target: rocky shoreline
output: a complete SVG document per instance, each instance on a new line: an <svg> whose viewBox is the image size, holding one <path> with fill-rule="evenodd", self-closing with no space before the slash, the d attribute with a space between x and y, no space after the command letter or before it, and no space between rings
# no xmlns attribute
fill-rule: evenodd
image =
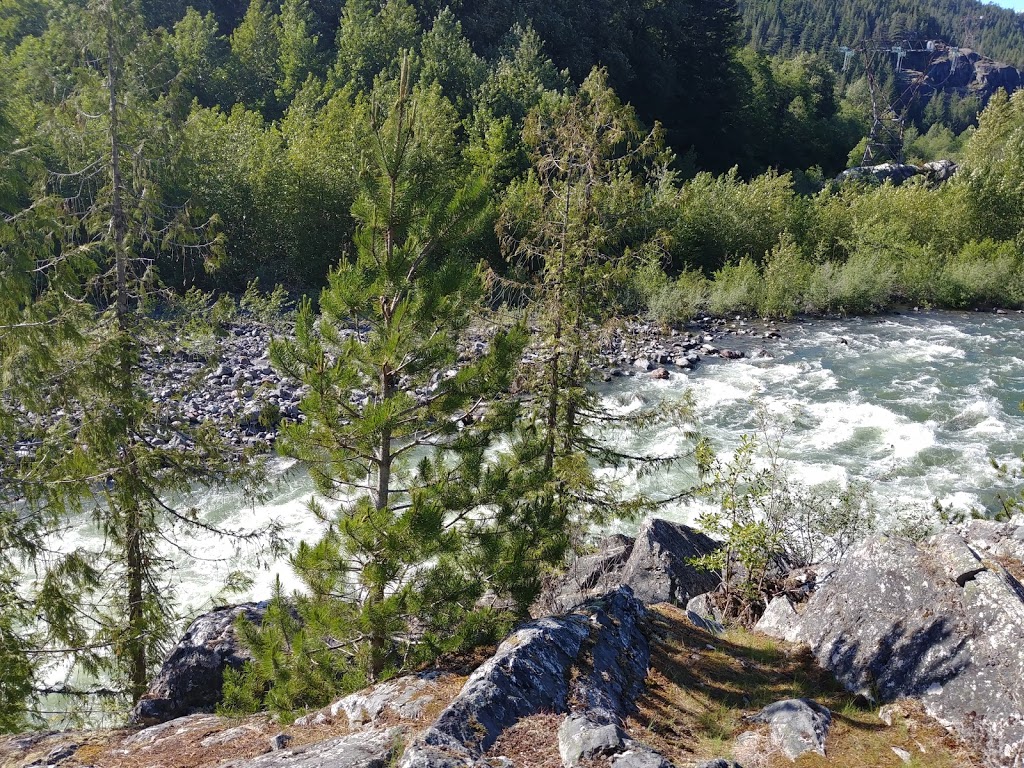
<svg viewBox="0 0 1024 768"><path fill-rule="evenodd" d="M218 346L216 365L180 357L164 357L147 360L147 378L144 383L159 404L174 414L167 425L172 428L187 421L194 425L211 418L220 425L229 443L244 447L272 446L280 419L301 419L298 405L305 391L298 382L284 380L272 367L267 353L271 338L288 332L285 325L279 331L251 320L232 324ZM634 318L621 320L599 334L599 348L594 370L595 378L606 382L629 377L647 377L662 379L688 375L709 360L724 360L772 358L771 345L781 338L787 324L747 316L705 317L688 322L684 327L669 329ZM464 363L486 351L489 332L479 327L460 345L459 360ZM541 361L542 353L528 349L523 358L527 364ZM800 317L786 323L810 323L831 317ZM905 308L878 316L920 312L919 308ZM366 394L356 391L352 396L354 404L366 399ZM430 393L425 389L414 392L417 397L426 398ZM202 386L188 386L197 376L202 378ZM455 368L438 376L455 375ZM1007 314L1006 310L995 310L993 314ZM167 438L173 446L173 432Z"/></svg>
<svg viewBox="0 0 1024 768"><path fill-rule="evenodd" d="M297 382L283 379L270 363L268 352L271 338L282 333L254 320L231 324L217 346L216 365L184 355L149 357L145 362L144 386L168 413L166 432L156 439L173 448L179 439L175 431L188 424L193 426L212 419L219 425L229 443L241 447L268 447L274 442L280 419L300 419L299 404L305 389ZM706 317L689 323L685 329L667 331L653 324L628 319L602 335L595 375L603 380L644 375L662 379L693 372L706 358L737 359L748 357L771 357L765 345L781 336L776 324L740 317L730 319ZM479 330L470 334L460 348L459 361L467 361L486 351L487 331ZM541 359L538 352L528 350L524 358L527 363ZM356 404L365 399L366 394L356 391L351 397ZM418 397L427 398L426 389L414 392Z"/></svg>
<svg viewBox="0 0 1024 768"><path fill-rule="evenodd" d="M685 525L649 518L635 537L611 536L549 586L548 610L518 627L468 678L446 669L426 670L356 692L284 726L263 714L240 720L209 715L219 698L223 669L245 661L231 619L241 610L257 620L262 606L253 604L213 612L194 621L135 712L142 729L21 735L0 741L0 766L46 765L193 768L316 768L327 765L357 768L511 768L524 765L629 768L767 768L791 763L807 751L820 756L815 765L847 765L852 750L861 764L1020 768L1024 765L1024 706L1018 694L1024 659L1019 642L1024 623L1024 515L1006 523L971 521L919 542L883 536L868 537L839 565L819 566L812 588L800 598L777 596L750 637L777 637L784 649L739 656L738 636L724 632L708 611L709 574L694 570L689 559L718 545ZM726 695L734 680L740 687L724 698L739 710L721 736L695 749L695 734L689 728L647 724L649 706L683 717L673 696ZM757 679L798 657L824 671L794 697L776 676L751 700ZM523 761L523 746L546 758L546 762ZM873 762L862 751L879 749Z"/></svg>
<svg viewBox="0 0 1024 768"><path fill-rule="evenodd" d="M211 352L165 352L161 346L144 356L142 383L163 415L163 426L151 439L157 447L187 447L186 429L211 420L218 425L227 443L239 449L269 450L275 441L281 419L300 419L299 403L305 391L299 382L285 380L271 365L268 354L271 338L289 333L290 328L284 319L274 326L244 318L228 325ZM831 317L799 317L784 324L748 316L698 318L679 328L668 329L636 318L621 319L600 333L594 377L605 382L632 377L666 379L690 374L706 361L772 357L771 345L782 337L787 323L810 323ZM485 352L490 332L478 327L460 346L459 361L467 361ZM25 442L14 445L15 454L30 455L32 444ZM544 357L536 350L527 349L525 363L538 362ZM893 315L921 311L915 307L887 313ZM357 404L367 396L358 390L351 394ZM426 388L413 393L425 399L429 394ZM439 377L454 375L456 368L440 373ZM995 310L994 314L1007 314L1006 310Z"/></svg>

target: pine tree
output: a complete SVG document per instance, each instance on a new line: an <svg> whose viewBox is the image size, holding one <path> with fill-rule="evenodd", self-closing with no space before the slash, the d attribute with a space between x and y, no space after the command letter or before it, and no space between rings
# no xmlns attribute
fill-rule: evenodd
<svg viewBox="0 0 1024 768"><path fill-rule="evenodd" d="M532 521L522 529L554 537L561 554L552 545L545 557L556 563L569 547L578 543L592 524L616 517L632 517L649 504L643 497L626 498L617 482L595 475L594 465L650 471L674 459L626 455L607 442L606 427L616 421L602 408L591 384L599 347L599 330L602 322L615 314L629 273L659 260L663 235L648 220L650 187L639 171L643 159L658 167L660 147L658 132L641 132L634 111L620 102L608 85L606 73L595 69L576 93L540 105L528 118L524 135L534 154L534 168L529 177L509 190L499 225L507 255L522 274L533 275L533 282L520 287L528 300L530 320L539 326L540 364L524 374L524 403L528 413L518 433L513 455L521 498L507 502ZM654 416L643 413L630 420L619 421L618 428L642 429ZM689 418L685 405L677 411L656 414L661 421L685 423ZM703 463L707 458L704 443L690 430L696 457Z"/></svg>
<svg viewBox="0 0 1024 768"><path fill-rule="evenodd" d="M485 451L508 418L498 395L507 389L518 346L513 336L497 334L487 354L458 368L459 343L482 291L467 238L486 218L489 191L485 178L465 178L450 144L457 117L435 89L412 89L407 59L398 81L380 85L360 110L364 120L362 189L352 211L358 223L353 261L341 261L321 296L319 317L307 300L300 308L294 340L275 340L270 353L277 368L310 389L300 406L305 420L284 426L280 446L307 466L320 493L332 503L311 502L311 510L329 526L320 542L302 544L291 561L310 592L294 599L305 626L296 634L267 626L253 642L259 657L244 677L229 684L229 705L244 706L258 690L269 687L268 702L285 710L331 694L327 685L349 687L385 676L481 629L473 604L484 591L484 580L473 569L486 566L472 554L477 530L488 526L480 517L476 488ZM266 643L275 631L281 642ZM282 660L282 641L291 651Z"/></svg>

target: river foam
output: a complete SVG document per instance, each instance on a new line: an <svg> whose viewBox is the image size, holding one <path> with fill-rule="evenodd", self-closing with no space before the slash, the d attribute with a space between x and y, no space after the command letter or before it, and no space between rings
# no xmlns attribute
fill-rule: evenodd
<svg viewBox="0 0 1024 768"><path fill-rule="evenodd" d="M673 405L688 394L696 403L698 426L724 456L737 447L742 434L757 432L761 408L786 425L781 451L793 479L806 484L866 482L882 506L895 516L929 514L934 500L962 509L981 507L1015 486L1016 480L996 474L989 460L1013 461L1024 447L1024 416L1017 407L1024 398L1024 316L965 313L921 313L912 315L798 323L782 327L782 339L764 343L772 357L727 361L707 359L691 374L673 369L669 379L661 382L641 373L600 387L605 403L620 413ZM287 589L299 586L285 558L268 561L230 539L214 539L198 532L180 531L177 544L204 559L191 559L174 547L167 548L174 567L170 576L185 614L207 608L232 570L247 570L255 577L251 589L233 599L266 598L278 573ZM204 490L188 500L210 521L228 529L254 529L276 519L292 542L317 539L324 527L306 508L314 489L307 475L290 462L275 460L265 498L255 504L233 489ZM690 448L682 430L664 425L638 433L614 435L617 446L628 452L670 456ZM681 464L666 473L641 478L627 473L619 478L655 497L671 497L695 482L692 470ZM99 549L103 538L85 521L67 534L63 544ZM708 502L667 505L660 514L691 523ZM628 532L632 523L615 526Z"/></svg>
<svg viewBox="0 0 1024 768"><path fill-rule="evenodd" d="M702 429L723 452L738 446L740 434L756 432L759 406L786 424L781 454L790 464L793 478L808 484L826 481L868 483L881 506L897 517L910 509L918 517L936 501L959 510L980 509L1015 487L1020 480L994 472L990 461L1015 462L1024 446L1024 416L1017 406L1024 398L1024 316L939 312L794 324L783 328L781 341L767 348L774 358L734 362L708 361L692 374L674 376L655 389L639 378L616 386L623 389L651 392L670 400L689 392L697 404ZM672 512L678 519L691 522L698 510L683 506ZM627 445L632 452L648 448L642 435Z"/></svg>

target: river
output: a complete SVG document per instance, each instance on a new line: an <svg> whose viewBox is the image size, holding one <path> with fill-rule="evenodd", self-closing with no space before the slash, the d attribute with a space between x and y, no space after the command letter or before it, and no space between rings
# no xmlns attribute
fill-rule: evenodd
<svg viewBox="0 0 1024 768"><path fill-rule="evenodd" d="M869 318L813 321L781 325L781 339L748 341L747 352L754 353L756 343L772 356L729 361L708 358L692 373L674 372L668 380L657 380L640 373L601 386L600 393L610 407L619 409L660 408L692 392L700 415L699 426L722 453L736 448L742 434L756 431L759 406L788 426L782 448L791 476L807 484L860 481L868 484L885 516L929 517L934 499L961 509L984 507L1019 482L996 474L989 461L1015 462L1024 448L1024 416L1017 406L1024 398L1024 314L922 312ZM255 528L275 518L283 522L286 535L295 541L317 537L319 525L304 507L312 491L308 477L291 462L276 459L266 499L253 505L234 491L205 491L192 500L211 522L230 528ZM228 539L218 540L186 532L177 542L197 558L171 552L176 567L170 576L185 614L210 606L230 570L254 570L254 553ZM669 455L686 445L681 431L662 426L644 432L618 435L616 441L630 452ZM278 572L287 587L296 585L285 560L261 564L250 590L231 599L264 598ZM640 487L653 496L672 494L691 481L683 469L644 478ZM98 546L96 534L87 526L69 532L62 546ZM692 521L700 507L699 503L668 505L661 514L680 521ZM743 349L741 337L729 347Z"/></svg>

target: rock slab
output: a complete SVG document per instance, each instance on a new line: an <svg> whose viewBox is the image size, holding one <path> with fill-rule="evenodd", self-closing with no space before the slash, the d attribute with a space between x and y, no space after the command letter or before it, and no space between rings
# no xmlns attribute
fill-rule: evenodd
<svg viewBox="0 0 1024 768"><path fill-rule="evenodd" d="M475 765L503 731L523 718L542 712L563 712L577 715L575 725L562 727L580 755L589 750L619 750L627 746L617 728L643 686L650 657L649 645L640 628L646 611L628 588L621 588L563 617L537 619L524 625L505 640L494 655L473 673L459 694L430 727L408 747L400 763L401 768L452 768Z"/></svg>
<svg viewBox="0 0 1024 768"><path fill-rule="evenodd" d="M773 744L781 749L786 756L793 760L810 751L825 756L825 744L832 720L831 713L826 707L808 699L788 699L770 704L753 717L751 721L766 723L770 726Z"/></svg>
<svg viewBox="0 0 1024 768"><path fill-rule="evenodd" d="M979 750L987 766L1003 768L1024 768L1024 588L999 562L983 557L961 535L949 530L920 543L882 536L872 537L849 555L837 572L812 595L798 615L773 615L773 625L762 622L761 631L808 644L821 665L832 672L849 690L888 701L903 697L920 698L927 712ZM1011 533L1001 537L986 529L988 540L1014 540Z"/></svg>
<svg viewBox="0 0 1024 768"><path fill-rule="evenodd" d="M703 533L684 525L657 518L648 518L642 525L635 539L620 535L607 538L600 543L596 553L579 558L570 566L566 575L552 584L538 602L535 612L556 614L569 610L591 598L622 586L629 586L636 598L647 605L666 601L684 607L694 596L714 590L720 582L717 574L699 570L690 565L689 560L712 553L718 548L719 544Z"/></svg>
<svg viewBox="0 0 1024 768"><path fill-rule="evenodd" d="M404 732L400 726L389 729L362 731L301 748L274 751L251 760L227 763L223 768L323 768L327 766L334 768L385 768L391 764L396 753L401 750Z"/></svg>

